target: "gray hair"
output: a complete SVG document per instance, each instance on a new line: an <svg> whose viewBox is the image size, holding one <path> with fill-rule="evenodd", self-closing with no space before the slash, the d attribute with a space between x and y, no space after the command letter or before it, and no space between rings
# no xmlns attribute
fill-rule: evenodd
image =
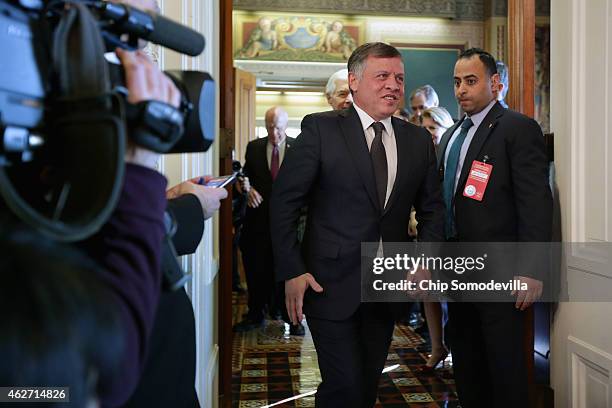
<svg viewBox="0 0 612 408"><path fill-rule="evenodd" d="M366 61L368 57L381 58L401 58L401 55L398 50L394 47L385 43L379 42L375 42L373 43L366 43L355 49L349 58L347 66L349 72L354 74L357 78L361 79L365 67Z"/></svg>
<svg viewBox="0 0 612 408"><path fill-rule="evenodd" d="M428 118L432 119L435 123L442 127L446 129L450 128L454 123L452 118L449 112L445 108L441 107L432 107L423 111L422 116L423 119Z"/></svg>
<svg viewBox="0 0 612 408"><path fill-rule="evenodd" d="M439 105L439 98L436 92L432 86L428 84L426 84L414 90L411 94L409 100L412 100L415 96L420 95L424 97L426 102L429 107L435 107Z"/></svg>
<svg viewBox="0 0 612 408"><path fill-rule="evenodd" d="M330 76L326 85L325 92L326 96L332 96L336 89L336 82L337 80L341 80L348 81L348 69L341 69Z"/></svg>

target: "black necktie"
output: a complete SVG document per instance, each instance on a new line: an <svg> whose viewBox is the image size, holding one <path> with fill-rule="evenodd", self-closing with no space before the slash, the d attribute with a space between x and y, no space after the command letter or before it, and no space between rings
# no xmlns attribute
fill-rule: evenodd
<svg viewBox="0 0 612 408"><path fill-rule="evenodd" d="M385 205L388 175L388 171L386 153L382 140L382 136L384 125L380 122L374 122L371 126L374 130L375 136L371 145L370 152L375 178L379 201L381 210L383 210Z"/></svg>

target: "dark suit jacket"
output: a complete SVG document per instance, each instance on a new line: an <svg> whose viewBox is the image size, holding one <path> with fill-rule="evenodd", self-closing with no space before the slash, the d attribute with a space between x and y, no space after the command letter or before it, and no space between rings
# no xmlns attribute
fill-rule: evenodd
<svg viewBox="0 0 612 408"><path fill-rule="evenodd" d="M309 271L323 287L325 292L318 294L309 289L305 294L304 311L308 316L337 320L345 319L354 313L360 303L361 243L367 242L397 242L408 241L408 224L411 206L416 208L419 225L419 239L426 241L442 240L443 234L443 202L441 197L434 150L430 135L426 130L393 117L392 122L395 134L398 160L395 184L384 211L379 208L373 171L366 140L359 117L354 108L341 111L323 112L306 116L302 122L302 132L286 156L272 192L271 203L271 221L272 239L278 280L288 280ZM308 213L302 253L296 237L296 226L300 209L308 204Z"/></svg>
<svg viewBox="0 0 612 408"><path fill-rule="evenodd" d="M266 154L268 141L267 137L257 139L248 143L245 158L245 163L243 169L244 174L249 177L250 185L256 189L261 195L263 199L262 204L256 208L247 207L245 215L241 240L250 243L266 237L269 241L270 229L270 220L269 216L270 206L270 198L272 187L272 179ZM281 168L286 158L288 150L295 140L294 138L286 137L285 142L285 154Z"/></svg>
<svg viewBox="0 0 612 408"><path fill-rule="evenodd" d="M489 112L474 135L466 155L454 199L457 234L460 241L481 242L549 242L551 238L552 212L552 200L548 177L548 161L542 132L537 122L517 112L504 108L497 102ZM482 202L465 197L463 193L473 160L483 161L485 157L493 167ZM462 121L459 121L444 134L440 143L438 165L442 180L444 173L444 157L448 143L453 133ZM522 270L528 276L535 276L533 271Z"/></svg>

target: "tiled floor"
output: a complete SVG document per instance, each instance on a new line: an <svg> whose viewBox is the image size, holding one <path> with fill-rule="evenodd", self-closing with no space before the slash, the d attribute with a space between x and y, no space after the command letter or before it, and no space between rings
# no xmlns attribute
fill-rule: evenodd
<svg viewBox="0 0 612 408"><path fill-rule="evenodd" d="M320 380L316 354L309 331L302 337L289 336L282 321L268 321L264 328L243 334L236 333L234 339L232 392L233 406L237 408L262 407L301 394L316 390ZM451 370L447 368L438 370L434 376L424 375L411 371L416 367L424 363L427 351L427 346L423 338L406 326L398 325L395 329L386 367L400 365L395 369L382 375L379 387L379 399L375 407L442 407L449 408L458 407ZM277 407L314 407L314 396L312 395L274 406ZM244 309L244 300L240 297L235 300L234 312L236 317L241 315Z"/></svg>

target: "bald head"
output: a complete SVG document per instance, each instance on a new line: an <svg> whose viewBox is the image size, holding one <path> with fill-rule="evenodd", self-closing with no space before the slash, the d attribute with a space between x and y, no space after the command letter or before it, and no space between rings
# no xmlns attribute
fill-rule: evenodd
<svg viewBox="0 0 612 408"><path fill-rule="evenodd" d="M286 111L279 107L272 107L266 111L265 118L266 129L268 134L268 140L270 144L275 145L282 143L286 136L285 132L287 127L288 121L288 115Z"/></svg>

